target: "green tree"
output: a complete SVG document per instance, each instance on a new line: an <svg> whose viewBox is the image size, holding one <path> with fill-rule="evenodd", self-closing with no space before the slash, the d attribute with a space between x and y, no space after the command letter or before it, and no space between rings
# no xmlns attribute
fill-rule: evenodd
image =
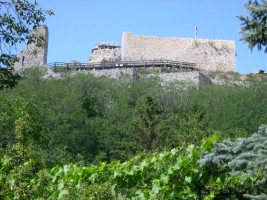
<svg viewBox="0 0 267 200"><path fill-rule="evenodd" d="M17 83L20 79L20 78L19 74L15 73L14 72L13 68L11 67L7 68L0 68L0 90L2 90L6 88L11 88L15 87Z"/></svg>
<svg viewBox="0 0 267 200"><path fill-rule="evenodd" d="M1 53L0 58L0 66L3 67L0 71L0 89L7 88L11 88L15 86L19 78L18 74L14 72L13 65L18 59L16 56L17 45L23 43L29 44L33 42L40 46L43 45L44 38L35 34L32 34L32 29L35 30L39 25L45 21L47 15L53 15L53 10L45 10L41 9L36 1L33 3L27 0L12 0L10 1L0 1L0 18L1 16L0 27L1 31L0 32L0 49Z"/></svg>
<svg viewBox="0 0 267 200"><path fill-rule="evenodd" d="M241 32L243 36L241 40L242 40L248 43L251 50L256 46L257 46L258 50L261 50L263 46L264 48L265 46L265 53L267 53L267 2L266 0L262 0L260 4L260 0L249 0L247 4L245 4L245 6L250 15L249 17L247 16L238 16L242 23Z"/></svg>
<svg viewBox="0 0 267 200"><path fill-rule="evenodd" d="M267 197L266 182L267 184L267 168L266 170L267 162L267 125L263 125L259 127L258 132L246 138L239 138L235 141L227 140L221 143L216 143L214 149L209 153L204 153L202 157L199 161L200 167L209 166L211 170L217 167L224 170L225 176L229 175L233 178L229 178L228 183L226 182L224 187L228 189L228 194L226 195L231 195L230 189L232 191L232 195L242 195L240 198L243 196L250 199L266 199ZM238 185L234 186L234 180L238 180ZM227 185L232 188L227 188ZM236 187L236 189L233 189L233 186ZM223 174L221 169L220 173Z"/></svg>
<svg viewBox="0 0 267 200"><path fill-rule="evenodd" d="M159 126L161 120L160 115L162 112L160 109L157 101L153 96L149 95L145 95L144 97L140 98L139 102L137 103L136 110L136 116L133 121L133 125L131 130L135 136L139 143L142 148L147 150L151 150L157 147L158 142L159 130L158 126Z"/></svg>

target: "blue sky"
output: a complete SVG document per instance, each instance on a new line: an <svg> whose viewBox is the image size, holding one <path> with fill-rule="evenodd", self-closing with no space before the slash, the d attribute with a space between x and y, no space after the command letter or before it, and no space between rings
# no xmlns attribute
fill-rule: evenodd
<svg viewBox="0 0 267 200"><path fill-rule="evenodd" d="M67 0L63 1L41 0L36 0L43 9L54 9L55 15L47 18L46 23L49 29L49 43L48 62L69 62L72 60L76 60L80 62L87 62L93 48L98 42L102 41L117 42L121 43L122 32L130 32L134 34L141 35L165 37L171 37L194 38L194 29L197 24L198 28L198 38L213 39L234 40L236 45L236 60L237 72L243 74L257 71L261 69L267 71L267 54L254 48L252 52L248 48L248 44L239 40L242 36L239 32L242 24L236 16L241 15L248 15L245 9L244 5L249 0L146 0L134 0L130 1L124 0Z"/></svg>

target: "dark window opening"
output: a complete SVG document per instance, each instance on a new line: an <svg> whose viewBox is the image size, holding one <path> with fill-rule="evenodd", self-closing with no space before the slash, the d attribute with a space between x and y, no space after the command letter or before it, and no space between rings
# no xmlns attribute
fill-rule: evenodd
<svg viewBox="0 0 267 200"><path fill-rule="evenodd" d="M22 66L24 66L24 62L25 58L23 55L22 60L22 64L21 62Z"/></svg>

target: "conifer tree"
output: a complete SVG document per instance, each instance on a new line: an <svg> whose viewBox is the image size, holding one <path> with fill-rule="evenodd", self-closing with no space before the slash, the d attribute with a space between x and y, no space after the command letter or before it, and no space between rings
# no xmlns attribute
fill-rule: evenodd
<svg viewBox="0 0 267 200"><path fill-rule="evenodd" d="M244 36L240 39L248 43L249 47L252 50L256 45L259 51L260 50L264 47L265 47L265 53L267 53L267 0L261 0L261 4L258 0L251 1L253 0L249 0L247 4L245 4L245 5L247 12L249 12L250 16L248 17L242 16L238 16L242 23L241 31L239 32Z"/></svg>
<svg viewBox="0 0 267 200"><path fill-rule="evenodd" d="M254 134L247 138L239 138L235 141L226 140L222 143L215 144L214 150L210 153L204 154L199 161L200 166L204 166L213 165L222 166L226 169L228 169L229 174L233 176L244 175L249 179L255 180L256 187L253 190L254 194L244 194L244 197L251 199L267 199L267 190L266 186L267 182L267 125L263 125L259 127L258 132Z"/></svg>
<svg viewBox="0 0 267 200"><path fill-rule="evenodd" d="M159 106L156 99L150 95L145 95L145 96L141 98L137 105L136 110L136 116L134 120L133 119L132 133L136 135L142 148L147 150L151 150L157 147L157 142L159 131L158 132L158 127L160 123L160 115L162 112L159 108Z"/></svg>

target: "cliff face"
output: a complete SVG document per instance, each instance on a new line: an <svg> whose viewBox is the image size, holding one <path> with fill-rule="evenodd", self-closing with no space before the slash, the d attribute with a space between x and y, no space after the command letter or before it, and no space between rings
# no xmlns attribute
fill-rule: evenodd
<svg viewBox="0 0 267 200"><path fill-rule="evenodd" d="M43 43L41 47L36 46L36 44L32 43L26 46L17 56L20 60L19 62L15 63L14 68L15 70L19 70L26 67L42 66L47 64L48 44L48 29L46 25L41 25L37 30L32 33L43 37Z"/></svg>
<svg viewBox="0 0 267 200"><path fill-rule="evenodd" d="M196 63L197 67L202 70L213 71L224 71L224 72L236 70L235 61L235 45L234 41L218 40L195 39L185 38L163 38L147 36L140 36L134 35L130 33L123 33L122 40L122 61L131 60L158 60L162 59L173 60L184 62L191 62Z"/></svg>

